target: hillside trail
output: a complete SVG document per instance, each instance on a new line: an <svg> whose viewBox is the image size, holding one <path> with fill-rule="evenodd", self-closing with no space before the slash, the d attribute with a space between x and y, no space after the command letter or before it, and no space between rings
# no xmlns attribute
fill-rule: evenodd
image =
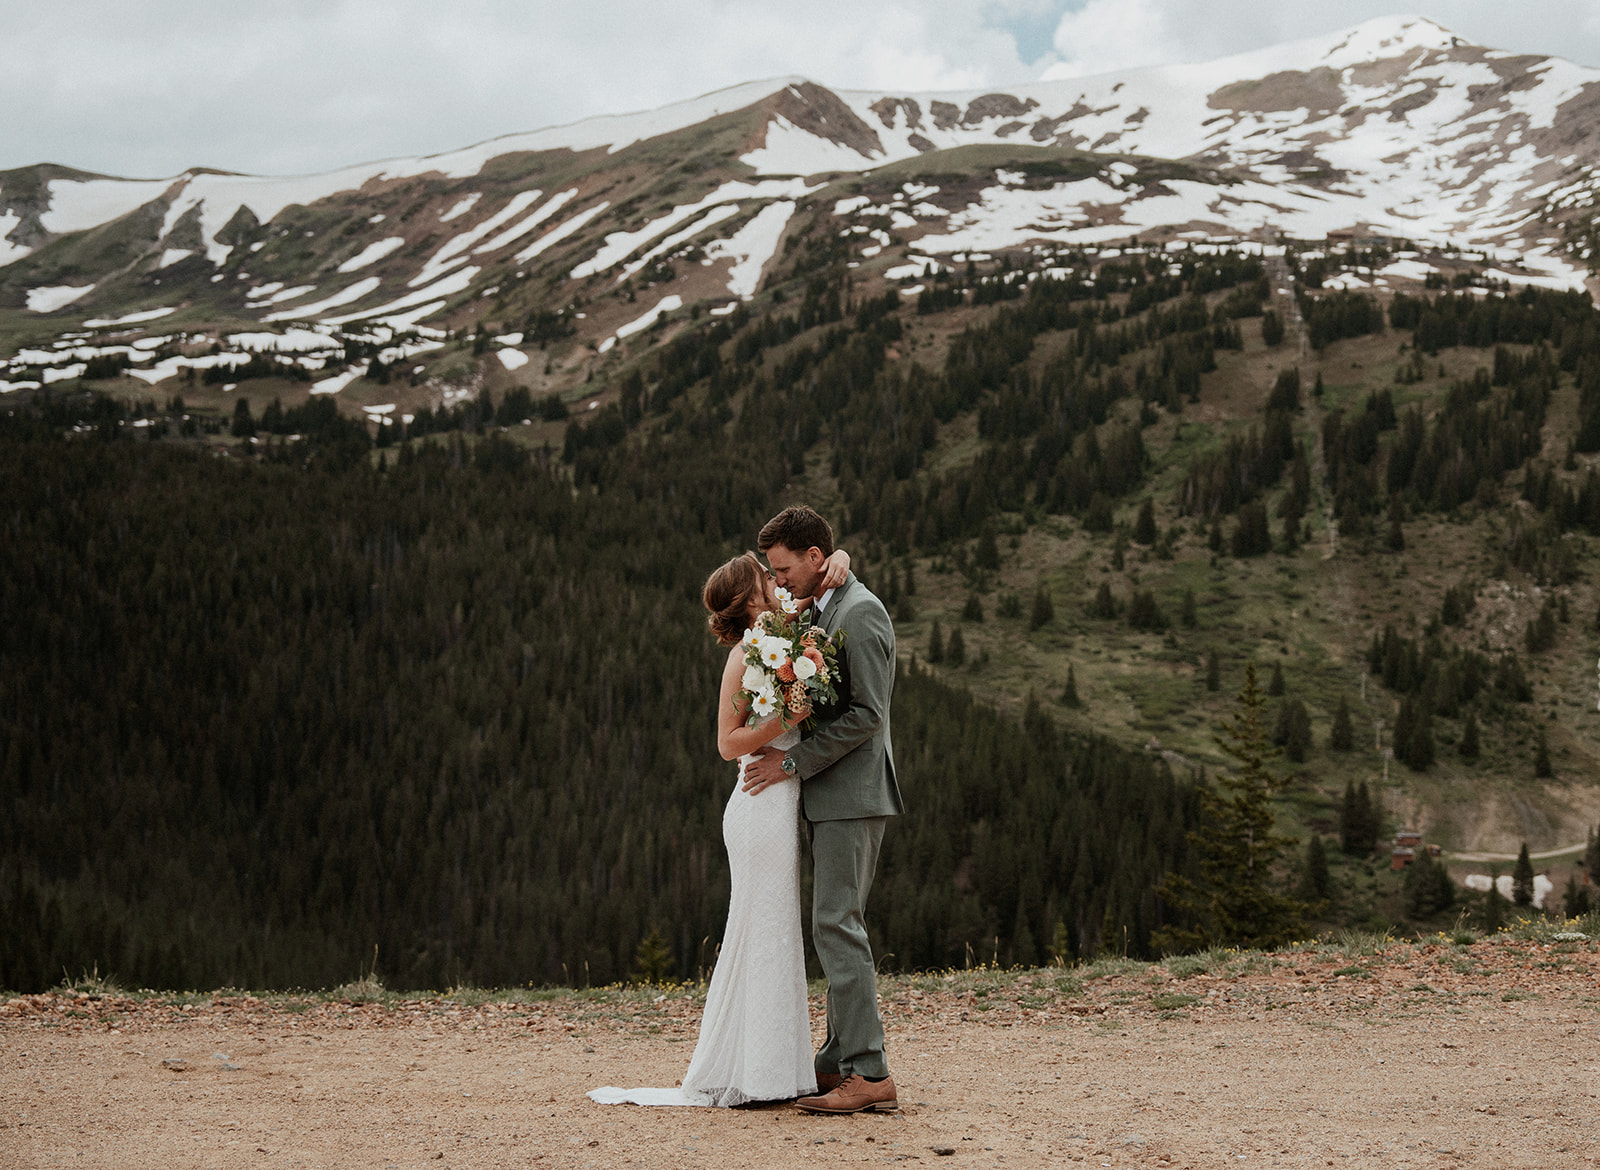
<svg viewBox="0 0 1600 1170"><path fill-rule="evenodd" d="M951 1166L1246 1167L1581 1168L1599 1163L1600 944L1555 935L1542 944L1502 936L1468 945L1435 941L1269 954L1228 952L1148 964L1111 959L1083 968L1005 972L987 969L881 979L880 993L901 1109L896 1113L817 1118L783 1104L732 1110L598 1106L584 1096L594 1086L676 1085L694 1044L704 991L680 987L356 1001L231 993L137 998L57 992L0 1002L0 1164L11 1170L224 1167L525 1168L881 1166L948 1161Z"/></svg>

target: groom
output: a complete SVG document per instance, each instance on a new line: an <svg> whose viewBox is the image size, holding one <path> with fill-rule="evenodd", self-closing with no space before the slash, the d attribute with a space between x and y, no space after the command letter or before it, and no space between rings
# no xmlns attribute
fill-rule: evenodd
<svg viewBox="0 0 1600 1170"><path fill-rule="evenodd" d="M769 748L745 769L744 790L755 793L776 782L801 781L804 813L811 826L814 867L813 940L828 982L827 1039L814 1059L820 1095L799 1099L799 1108L819 1114L897 1109L897 1096L885 1056L884 1031L877 1004L875 964L863 917L888 817L902 812L890 736L890 705L895 673L895 634L885 606L850 573L843 585L818 594L826 560L834 550L832 527L817 513L804 505L785 508L762 528L757 541L777 581L797 598L814 597L815 620L829 636L842 633L837 703L815 711L816 728L786 753Z"/></svg>

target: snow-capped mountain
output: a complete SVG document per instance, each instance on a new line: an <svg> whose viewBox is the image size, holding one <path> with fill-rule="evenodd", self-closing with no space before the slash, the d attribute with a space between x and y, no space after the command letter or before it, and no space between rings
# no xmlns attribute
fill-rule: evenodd
<svg viewBox="0 0 1600 1170"><path fill-rule="evenodd" d="M1596 194L1600 189L1600 69L1469 45L1426 19L1381 18L1342 33L1213 61L981 92L892 94L832 90L799 78L748 84L652 112L597 119L489 141L461 151L287 179L192 171L168 180L122 180L43 165L0 174L0 320L34 337L148 327L219 332L300 325L325 338L337 330L443 328L529 310L592 305L568 320L600 353L667 313L752 298L800 226L830 216L866 275L901 281L956 258L1014 248L1103 246L1118 240L1318 240L1338 232L1476 249L1507 279L1582 287L1595 254ZM21 384L21 368L44 368L38 343L0 386Z"/></svg>

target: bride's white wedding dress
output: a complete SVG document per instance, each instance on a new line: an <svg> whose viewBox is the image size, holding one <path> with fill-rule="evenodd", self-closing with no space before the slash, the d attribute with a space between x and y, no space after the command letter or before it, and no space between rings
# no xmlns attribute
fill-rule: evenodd
<svg viewBox="0 0 1600 1170"><path fill-rule="evenodd" d="M817 1088L813 1066L800 913L799 782L787 780L751 797L737 783L724 811L723 831L730 864L731 892L726 929L707 994L699 1038L681 1088L599 1088L587 1095L598 1103L730 1107L758 1101L785 1100L813 1093ZM789 731L769 743L782 751L798 742L799 732ZM739 780L752 757L740 758Z"/></svg>

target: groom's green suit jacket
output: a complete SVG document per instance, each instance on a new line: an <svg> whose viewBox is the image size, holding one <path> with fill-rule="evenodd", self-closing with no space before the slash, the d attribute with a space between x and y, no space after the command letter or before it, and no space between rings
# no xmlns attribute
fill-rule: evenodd
<svg viewBox="0 0 1600 1170"><path fill-rule="evenodd" d="M890 730L890 710L895 673L895 637L892 623L882 602L850 573L844 585L837 588L817 624L831 636L842 630L844 637L839 651L840 679L836 681L837 702L815 712L816 726L789 752L802 783L804 814L812 822L894 815L903 811L895 770Z"/></svg>

